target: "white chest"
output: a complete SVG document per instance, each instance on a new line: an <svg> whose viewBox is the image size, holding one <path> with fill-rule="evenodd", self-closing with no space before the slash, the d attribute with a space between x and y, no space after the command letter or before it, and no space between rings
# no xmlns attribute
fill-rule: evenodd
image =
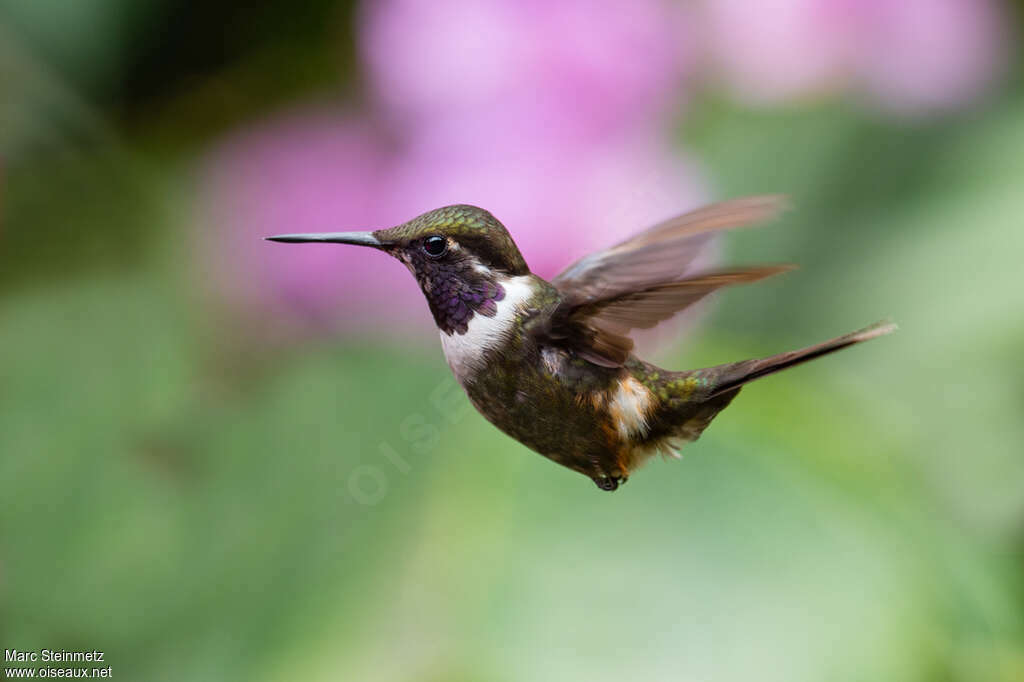
<svg viewBox="0 0 1024 682"><path fill-rule="evenodd" d="M486 350L504 343L507 335L515 325L518 311L534 294L534 285L529 276L510 277L500 283L505 292L505 297L496 303L497 312L492 318L477 313L470 319L466 333L462 334L454 333L450 335L442 331L440 335L444 354L448 363L456 377L460 382L470 373L484 369L484 355Z"/></svg>

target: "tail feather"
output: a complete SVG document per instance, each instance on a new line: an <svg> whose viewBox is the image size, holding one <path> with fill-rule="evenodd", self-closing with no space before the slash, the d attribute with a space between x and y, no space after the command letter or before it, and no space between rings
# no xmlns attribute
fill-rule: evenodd
<svg viewBox="0 0 1024 682"><path fill-rule="evenodd" d="M818 344L801 349L787 352L764 358L733 363L721 367L720 379L710 397L717 396L734 390L754 380L845 348L892 332L898 327L893 323L881 321L863 329L846 334Z"/></svg>

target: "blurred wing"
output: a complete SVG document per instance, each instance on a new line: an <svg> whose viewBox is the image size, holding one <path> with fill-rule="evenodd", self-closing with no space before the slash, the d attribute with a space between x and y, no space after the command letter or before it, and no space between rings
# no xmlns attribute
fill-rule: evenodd
<svg viewBox="0 0 1024 682"><path fill-rule="evenodd" d="M746 197L713 204L660 223L610 248L584 257L568 267L550 281L569 301L578 304L679 279L701 251L719 231L765 221L777 215L786 205L785 197L776 195Z"/></svg>
<svg viewBox="0 0 1024 682"><path fill-rule="evenodd" d="M608 249L586 256L570 266L551 281L563 297L557 307L533 328L540 341L571 347L577 354L593 363L605 366L618 366L626 361L634 345L628 334L634 329L652 327L722 287L755 281L789 269L791 266L768 266L721 270L684 278L684 274L704 246L720 231L764 221L775 216L787 205L783 196L767 195L749 197L713 204L660 223Z"/></svg>
<svg viewBox="0 0 1024 682"><path fill-rule="evenodd" d="M577 305L564 301L548 317L545 324L534 332L547 341L572 348L578 355L595 364L612 367L622 365L628 358L633 348L633 341L629 338L630 330L650 328L722 287L756 281L790 269L792 266L764 266L714 271L686 279L656 284L647 288Z"/></svg>

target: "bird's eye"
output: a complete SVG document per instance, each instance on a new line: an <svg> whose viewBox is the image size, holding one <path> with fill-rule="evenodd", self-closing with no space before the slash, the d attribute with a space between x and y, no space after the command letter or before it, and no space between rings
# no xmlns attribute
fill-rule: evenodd
<svg viewBox="0 0 1024 682"><path fill-rule="evenodd" d="M444 237L435 235L426 238L423 243L423 249L427 255L433 258L439 258L447 251L448 245L447 241Z"/></svg>

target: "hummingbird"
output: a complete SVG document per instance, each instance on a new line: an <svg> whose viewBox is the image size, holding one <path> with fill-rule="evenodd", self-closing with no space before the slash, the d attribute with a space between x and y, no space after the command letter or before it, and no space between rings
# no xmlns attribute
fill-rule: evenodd
<svg viewBox="0 0 1024 682"><path fill-rule="evenodd" d="M446 361L474 407L499 430L555 462L589 477L601 490L614 491L656 453L675 458L684 445L695 440L748 382L893 331L894 325L883 322L799 350L694 370L670 371L641 360L633 354L632 330L651 328L723 287L755 282L791 269L788 265L762 265L711 269L689 275L688 271L701 249L720 231L767 221L786 205L783 196L752 196L709 205L660 223L602 251L585 256L548 281L532 273L507 229L488 210L463 204L434 209L395 227L373 231L282 235L265 238L277 242L336 243L368 247L385 252L402 262L417 280L437 326Z"/></svg>

